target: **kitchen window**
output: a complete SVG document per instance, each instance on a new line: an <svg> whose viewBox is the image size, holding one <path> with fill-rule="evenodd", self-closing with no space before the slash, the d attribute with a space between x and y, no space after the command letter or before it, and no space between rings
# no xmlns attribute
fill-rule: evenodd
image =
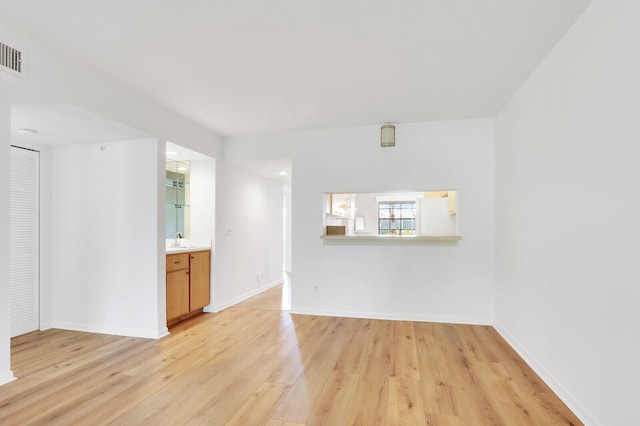
<svg viewBox="0 0 640 426"><path fill-rule="evenodd" d="M416 203L408 201L385 201L378 203L378 235L416 235Z"/></svg>

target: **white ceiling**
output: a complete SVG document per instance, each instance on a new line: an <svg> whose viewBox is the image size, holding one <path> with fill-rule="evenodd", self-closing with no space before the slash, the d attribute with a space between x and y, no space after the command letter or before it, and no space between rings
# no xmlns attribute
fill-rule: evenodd
<svg viewBox="0 0 640 426"><path fill-rule="evenodd" d="M269 160L241 161L233 163L255 174L286 184L290 184L292 177L292 163L291 159L273 159ZM280 173L285 173L284 175Z"/></svg>
<svg viewBox="0 0 640 426"><path fill-rule="evenodd" d="M167 160L181 161L202 160L210 160L211 157L189 149L180 145L175 144L171 142L167 141L165 145L166 152L166 156Z"/></svg>
<svg viewBox="0 0 640 426"><path fill-rule="evenodd" d="M24 141L47 145L53 145L87 143L95 143L119 140L138 139L150 136L143 132L112 120L107 119L72 105L61 104L49 105L13 105L11 111L11 133L12 141ZM33 134L23 134L20 129L29 129L37 132Z"/></svg>
<svg viewBox="0 0 640 426"><path fill-rule="evenodd" d="M184 1L134 0L0 0L0 20L103 72L127 86L221 134L228 135L290 130L494 116L588 5L590 0L193 0Z"/></svg>

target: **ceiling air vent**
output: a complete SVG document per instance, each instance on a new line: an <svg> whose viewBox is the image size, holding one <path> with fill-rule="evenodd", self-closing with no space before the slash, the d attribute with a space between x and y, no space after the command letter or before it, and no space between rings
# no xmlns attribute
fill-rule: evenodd
<svg viewBox="0 0 640 426"><path fill-rule="evenodd" d="M4 70L16 75L24 76L24 56L23 52L5 44L0 41L0 69Z"/></svg>

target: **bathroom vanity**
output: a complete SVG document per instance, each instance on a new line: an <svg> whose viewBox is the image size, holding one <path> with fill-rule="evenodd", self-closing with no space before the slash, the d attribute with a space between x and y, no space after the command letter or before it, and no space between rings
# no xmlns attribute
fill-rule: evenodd
<svg viewBox="0 0 640 426"><path fill-rule="evenodd" d="M210 303L210 272L211 250L200 248L178 248L167 252L166 259L166 308L167 326L203 312L203 307Z"/></svg>

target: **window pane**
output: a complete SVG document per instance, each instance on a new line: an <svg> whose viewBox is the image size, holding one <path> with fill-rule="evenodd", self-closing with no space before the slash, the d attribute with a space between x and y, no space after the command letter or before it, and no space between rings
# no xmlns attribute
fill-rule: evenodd
<svg viewBox="0 0 640 426"><path fill-rule="evenodd" d="M378 217L379 219L378 234L383 235L415 235L415 223L416 209L415 202L380 202L378 205Z"/></svg>

